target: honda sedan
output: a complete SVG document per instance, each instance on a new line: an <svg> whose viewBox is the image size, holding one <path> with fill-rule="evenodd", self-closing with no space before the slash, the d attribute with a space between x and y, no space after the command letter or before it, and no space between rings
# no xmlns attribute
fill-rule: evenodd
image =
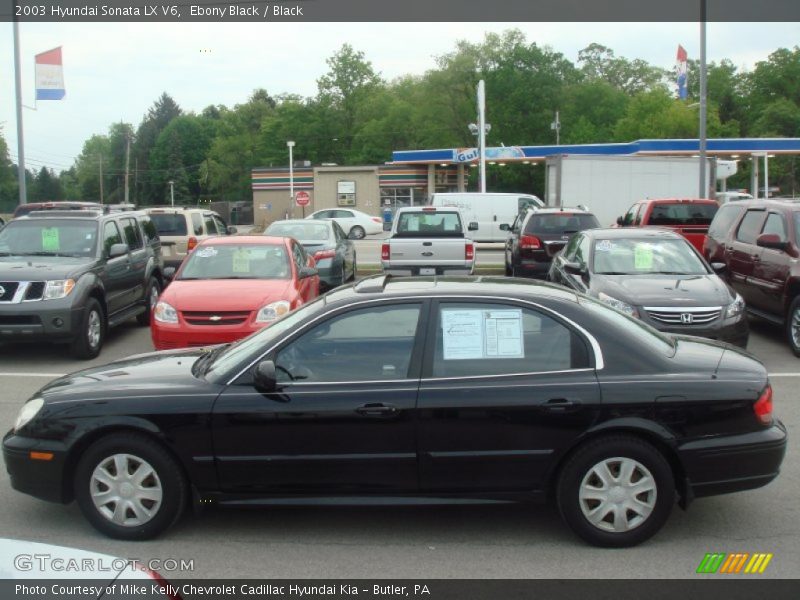
<svg viewBox="0 0 800 600"><path fill-rule="evenodd" d="M648 539L664 525L678 496L684 509L694 498L762 487L777 477L786 447L786 429L773 415L772 390L763 364L732 346L692 337L668 336L596 300L547 284L501 278L393 278L379 275L333 291L233 345L140 355L59 378L37 392L22 408L13 430L4 437L4 456L14 489L61 504L76 500L86 518L103 533L121 539L148 539L166 530L189 504L247 505L314 502L318 503L501 502L554 500L567 524L586 541L601 546L630 546Z"/></svg>

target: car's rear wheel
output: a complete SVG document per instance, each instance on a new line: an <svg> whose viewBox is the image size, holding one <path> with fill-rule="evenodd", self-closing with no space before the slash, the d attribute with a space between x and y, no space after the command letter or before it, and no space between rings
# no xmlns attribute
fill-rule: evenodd
<svg viewBox="0 0 800 600"><path fill-rule="evenodd" d="M105 315L99 302L94 298L89 298L80 323L78 332L72 342L71 347L71 352L76 358L83 359L91 359L97 357L101 350L105 337L107 325L105 321Z"/></svg>
<svg viewBox="0 0 800 600"><path fill-rule="evenodd" d="M661 528L670 514L675 498L674 478L669 464L659 450L641 439L627 436L608 436L589 442L577 450L562 468L557 483L556 500L563 519L578 535L591 544L606 547L624 547L636 545L648 539Z"/></svg>
<svg viewBox="0 0 800 600"><path fill-rule="evenodd" d="M800 296L797 296L791 304L787 315L786 324L788 342L793 352L796 356L800 357Z"/></svg>
<svg viewBox="0 0 800 600"><path fill-rule="evenodd" d="M154 537L172 525L179 517L186 503L187 484L179 466L166 450L149 438L136 433L123 433L101 438L84 452L76 469L74 487L76 500L85 517L96 529L113 538L129 540L142 540Z"/></svg>
<svg viewBox="0 0 800 600"><path fill-rule="evenodd" d="M147 304L145 312L137 315L137 322L141 325L145 326L150 324L151 314L156 304L161 291L161 287L157 278L151 277L148 283L145 295L146 302Z"/></svg>
<svg viewBox="0 0 800 600"><path fill-rule="evenodd" d="M359 239L359 240L364 238L366 234L364 228L360 226L356 225L351 228L350 232L350 236L354 239Z"/></svg>

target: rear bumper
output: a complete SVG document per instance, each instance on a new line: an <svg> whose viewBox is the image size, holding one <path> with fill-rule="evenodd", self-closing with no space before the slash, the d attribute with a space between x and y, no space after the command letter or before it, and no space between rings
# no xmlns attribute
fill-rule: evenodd
<svg viewBox="0 0 800 600"><path fill-rule="evenodd" d="M466 265L450 266L410 265L404 265L398 266L386 262L382 262L382 268L384 273L388 275L401 276L434 275L472 275L474 268L474 263L470 263ZM431 269L435 272L423 272L423 270L428 270Z"/></svg>
<svg viewBox="0 0 800 600"><path fill-rule="evenodd" d="M46 501L61 503L67 503L72 500L64 481L67 450L63 443L54 441L33 439L15 435L10 430L3 439L3 453L6 469L10 477L12 487L18 491ZM38 452L48 452L53 454L52 460L35 460L30 458L31 451Z"/></svg>
<svg viewBox="0 0 800 600"><path fill-rule="evenodd" d="M543 258L540 260L523 259L514 265L515 276L544 278L548 275L552 262L552 260Z"/></svg>
<svg viewBox="0 0 800 600"><path fill-rule="evenodd" d="M758 488L767 484L777 477L785 454L787 442L787 432L785 426L777 419L772 426L761 431L694 441L679 446L678 453L685 470L693 496L698 497L716 495Z"/></svg>

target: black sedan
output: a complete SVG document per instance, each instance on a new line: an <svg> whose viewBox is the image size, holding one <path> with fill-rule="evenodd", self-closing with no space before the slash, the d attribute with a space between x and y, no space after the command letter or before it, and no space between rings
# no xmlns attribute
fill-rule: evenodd
<svg viewBox="0 0 800 600"><path fill-rule="evenodd" d="M678 233L665 229L651 228L625 229L593 229L576 234L552 263L547 279L594 297L665 332L700 336L732 343L743 348L747 345L749 331L744 299L720 278L688 241Z"/></svg>
<svg viewBox="0 0 800 600"><path fill-rule="evenodd" d="M299 241L309 255L314 257L320 280L320 290L324 292L355 279L357 268L356 250L353 243L335 221L327 219L310 220L285 220L273 222L265 231L265 235L287 237L291 237Z"/></svg>
<svg viewBox="0 0 800 600"><path fill-rule="evenodd" d="M141 355L66 376L42 388L23 407L13 429L3 439L4 456L13 487L38 498L65 503L76 500L87 519L102 532L121 539L149 539L173 524L188 504L250 505L306 502L355 503L555 501L568 525L589 543L605 546L629 546L646 540L663 526L679 494L684 508L693 498L761 487L777 477L786 447L786 429L773 415L772 390L763 364L731 346L691 337L668 336L595 300L549 284L502 278L399 278L376 276L333 291L236 344Z"/></svg>

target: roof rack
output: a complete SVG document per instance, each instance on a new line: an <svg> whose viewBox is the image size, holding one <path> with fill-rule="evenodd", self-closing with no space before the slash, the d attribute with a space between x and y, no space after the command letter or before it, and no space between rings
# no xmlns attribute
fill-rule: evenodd
<svg viewBox="0 0 800 600"><path fill-rule="evenodd" d="M60 210L40 210L32 211L17 218L23 218L27 217L32 218L59 218L63 217L80 218L92 218L103 214L102 209L96 208L89 208L77 210L70 209Z"/></svg>
<svg viewBox="0 0 800 600"><path fill-rule="evenodd" d="M387 283L392 277L390 274L379 274L361 280L353 288L356 293L382 293Z"/></svg>

